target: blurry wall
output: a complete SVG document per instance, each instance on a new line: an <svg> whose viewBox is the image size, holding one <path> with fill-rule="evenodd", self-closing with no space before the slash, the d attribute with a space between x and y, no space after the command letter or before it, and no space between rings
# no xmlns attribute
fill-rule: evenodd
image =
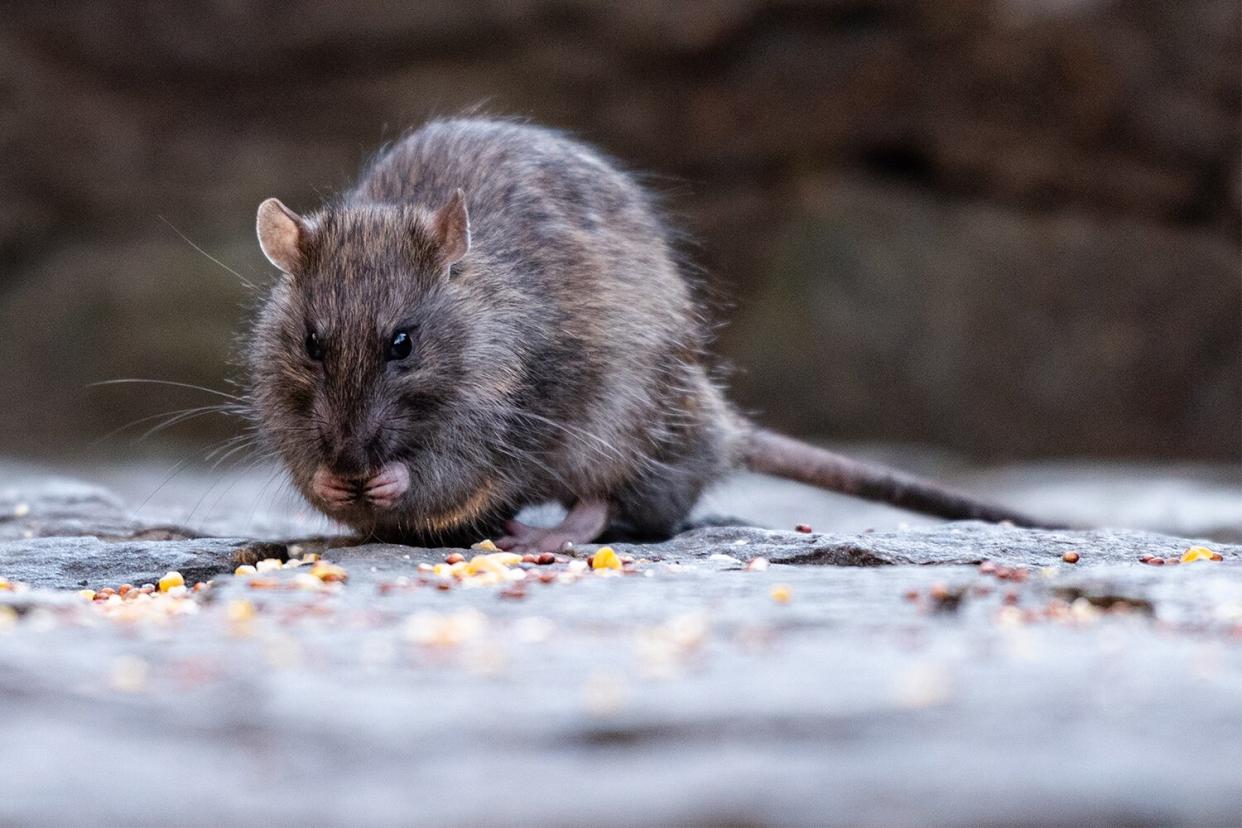
<svg viewBox="0 0 1242 828"><path fill-rule="evenodd" d="M207 395L141 387L84 389L92 380L148 376L221 387L249 295L240 280L193 249L177 231L250 281L265 283L271 275L253 240L254 207L271 194L304 211L347 183L376 146L427 117L475 106L569 128L652 177L698 245L690 251L724 296L719 349L733 365L734 397L774 426L832 437L927 441L984 456L1068 454L1237 457L1242 448L1242 285L1240 277L1239 4L1233 0L926 0L741 0L607 3L525 0L344 3L222 0L196 3L3 3L0 19L0 449L72 451L129 420L163 410L213 402ZM229 434L236 426L207 417L172 430L183 440L205 440Z"/></svg>

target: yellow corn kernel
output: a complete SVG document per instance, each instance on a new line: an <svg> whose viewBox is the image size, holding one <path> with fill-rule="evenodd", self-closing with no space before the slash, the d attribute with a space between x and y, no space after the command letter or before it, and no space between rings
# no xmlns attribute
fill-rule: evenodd
<svg viewBox="0 0 1242 828"><path fill-rule="evenodd" d="M488 555L487 557L507 567L519 564L522 560L522 556L516 553L510 552L498 552Z"/></svg>
<svg viewBox="0 0 1242 828"><path fill-rule="evenodd" d="M320 555L317 553L306 553L302 555L301 560L305 563L314 563L320 561Z"/></svg>
<svg viewBox="0 0 1242 828"><path fill-rule="evenodd" d="M592 557L592 570L618 570L622 569L622 561L615 551L609 546L604 546L597 550Z"/></svg>
<svg viewBox="0 0 1242 828"><path fill-rule="evenodd" d="M242 599L230 601L227 607L226 612L227 617L230 622L239 623L247 622L254 618L256 611L254 604L248 600Z"/></svg>
<svg viewBox="0 0 1242 828"><path fill-rule="evenodd" d="M234 571L234 575L237 576L253 575L257 573L257 571L255 567L251 565L247 565L243 564L238 566Z"/></svg>
<svg viewBox="0 0 1242 828"><path fill-rule="evenodd" d="M791 588L787 585L783 584L779 584L772 587L770 594L771 599L780 604L786 604L791 600L792 594Z"/></svg>
<svg viewBox="0 0 1242 828"><path fill-rule="evenodd" d="M158 587L160 592L166 593L175 587L184 587L185 583L184 577L178 571L169 571L158 581Z"/></svg>
<svg viewBox="0 0 1242 828"><path fill-rule="evenodd" d="M488 573L502 576L507 569L505 565L494 559L493 555L477 555L470 560L466 567L467 573L473 575Z"/></svg>
<svg viewBox="0 0 1242 828"><path fill-rule="evenodd" d="M1186 550L1182 555L1180 559L1181 563L1187 563L1199 561L1218 561L1223 559L1223 557L1209 548L1201 546L1194 546Z"/></svg>
<svg viewBox="0 0 1242 828"><path fill-rule="evenodd" d="M489 539L485 539L472 545L471 549L482 551L491 552L499 551L498 547Z"/></svg>
<svg viewBox="0 0 1242 828"><path fill-rule="evenodd" d="M268 558L259 561L256 565L256 571L260 573L269 572L283 568L283 562L274 558Z"/></svg>
<svg viewBox="0 0 1242 828"><path fill-rule="evenodd" d="M84 589L80 590L78 594L86 601L91 601L95 598L96 592L90 589Z"/></svg>

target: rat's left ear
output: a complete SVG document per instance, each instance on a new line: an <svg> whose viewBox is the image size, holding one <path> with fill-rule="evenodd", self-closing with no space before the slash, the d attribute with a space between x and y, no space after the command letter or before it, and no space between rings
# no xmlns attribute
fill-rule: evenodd
<svg viewBox="0 0 1242 828"><path fill-rule="evenodd" d="M464 191L458 188L447 203L434 214L432 225L443 263L447 267L459 262L469 252L471 241L470 226Z"/></svg>

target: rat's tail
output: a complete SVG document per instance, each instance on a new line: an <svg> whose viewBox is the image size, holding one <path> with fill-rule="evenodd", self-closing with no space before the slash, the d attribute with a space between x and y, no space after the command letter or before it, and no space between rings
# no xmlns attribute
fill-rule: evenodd
<svg viewBox="0 0 1242 828"><path fill-rule="evenodd" d="M793 480L849 495L890 504L902 508L950 519L972 519L993 522L1008 521L1023 527L1062 528L1037 521L1019 513L981 502L933 482L898 471L852 459L764 429L749 430L741 446L744 465L751 470Z"/></svg>

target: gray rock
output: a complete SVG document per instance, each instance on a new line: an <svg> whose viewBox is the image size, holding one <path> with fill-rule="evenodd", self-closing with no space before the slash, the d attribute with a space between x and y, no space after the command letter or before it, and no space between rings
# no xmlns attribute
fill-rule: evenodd
<svg viewBox="0 0 1242 828"><path fill-rule="evenodd" d="M282 544L256 543L242 539L218 538L166 541L106 541L91 537L53 537L0 542L0 574L9 579L40 587L61 589L153 583L170 570L180 571L188 583L203 581L233 570L239 563L248 562L264 557L284 557L285 548Z"/></svg>

